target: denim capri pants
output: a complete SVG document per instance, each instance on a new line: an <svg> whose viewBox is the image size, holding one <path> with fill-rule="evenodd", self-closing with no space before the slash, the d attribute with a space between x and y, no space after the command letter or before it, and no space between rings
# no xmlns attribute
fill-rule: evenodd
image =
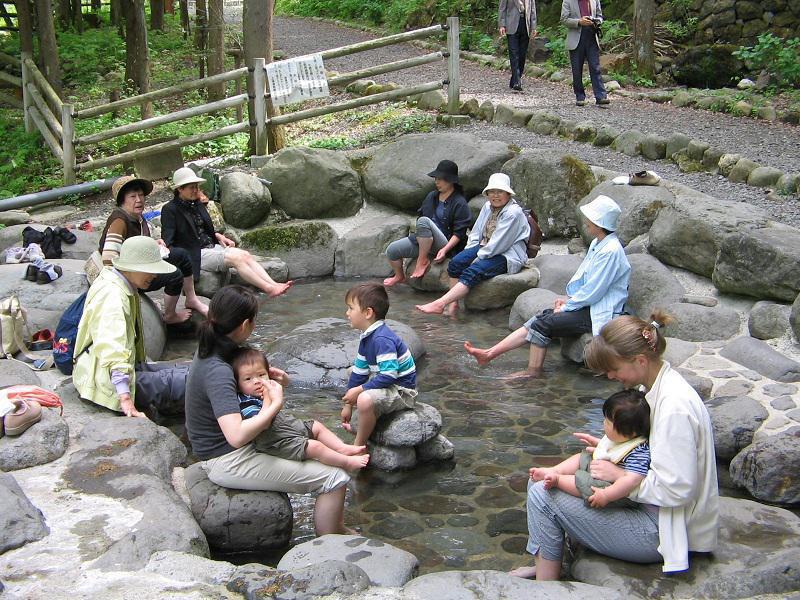
<svg viewBox="0 0 800 600"><path fill-rule="evenodd" d="M481 282L499 275L507 273L507 262L503 254L483 259L476 260L480 245L476 245L463 250L450 260L448 267L448 275L452 278L456 278L463 284L469 288L476 286Z"/></svg>

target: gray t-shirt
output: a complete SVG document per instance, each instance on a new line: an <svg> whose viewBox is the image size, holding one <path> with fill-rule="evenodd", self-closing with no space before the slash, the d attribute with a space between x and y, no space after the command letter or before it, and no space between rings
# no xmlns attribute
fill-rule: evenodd
<svg viewBox="0 0 800 600"><path fill-rule="evenodd" d="M217 421L219 417L230 414L240 414L237 385L232 367L217 355L202 359L195 353L189 372L186 387L185 408L186 428L193 452L199 458L204 460L225 455L235 450L227 441Z"/></svg>

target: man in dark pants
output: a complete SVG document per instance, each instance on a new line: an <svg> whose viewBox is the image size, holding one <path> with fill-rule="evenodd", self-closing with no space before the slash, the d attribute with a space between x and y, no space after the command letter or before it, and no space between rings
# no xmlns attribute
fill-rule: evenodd
<svg viewBox="0 0 800 600"><path fill-rule="evenodd" d="M587 103L582 77L584 63L588 61L590 77L596 104L600 106L610 104L604 84L601 78L600 59L600 51L598 35L599 27L603 20L600 0L562 0L562 6L560 20L567 28L567 35L566 46L570 53L570 57L573 81L573 87L576 98L576 105L583 106Z"/></svg>
<svg viewBox="0 0 800 600"><path fill-rule="evenodd" d="M516 91L522 91L521 79L523 72L530 38L536 36L536 9L535 0L500 0L498 15L499 33L507 37L511 71L510 88Z"/></svg>

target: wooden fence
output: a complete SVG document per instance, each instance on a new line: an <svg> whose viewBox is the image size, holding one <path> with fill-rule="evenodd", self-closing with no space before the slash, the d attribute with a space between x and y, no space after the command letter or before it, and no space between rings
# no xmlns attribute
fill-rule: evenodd
<svg viewBox="0 0 800 600"><path fill-rule="evenodd" d="M0 89L0 102L4 103L16 108L23 108L23 103L16 95L17 89L21 95L22 83L22 78L0 69L0 81L3 85ZM21 67L21 61L17 58L0 52L0 64L6 64L11 66L15 71L19 71ZM8 87L9 85L11 93L7 93Z"/></svg>
<svg viewBox="0 0 800 600"><path fill-rule="evenodd" d="M75 184L76 174L127 162L157 153L248 131L257 154L262 155L275 150L267 148L268 128L328 114L415 95L448 86L448 113L457 114L459 106L459 22L457 17L449 17L445 26L439 25L328 50L321 53L323 59L330 59L424 38L447 31L447 50L374 66L329 78L329 86L345 85L356 80L392 72L447 59L447 79L435 81L314 108L267 118L268 91L265 59L255 59L252 65L101 105L78 110L71 104L63 103L36 66L30 56L24 56L21 62L26 131L38 130L53 153L62 164L65 185ZM89 148L98 143L170 123L235 107L238 113L244 105L248 105L248 121L235 123L218 129L186 136L138 149L97 158L88 155ZM75 136L75 120L88 119L126 108L181 95L190 91L235 80L237 93L230 97L78 137ZM252 94L240 93L243 78L247 80L247 90L254 90ZM76 161L76 150L87 159L80 162Z"/></svg>

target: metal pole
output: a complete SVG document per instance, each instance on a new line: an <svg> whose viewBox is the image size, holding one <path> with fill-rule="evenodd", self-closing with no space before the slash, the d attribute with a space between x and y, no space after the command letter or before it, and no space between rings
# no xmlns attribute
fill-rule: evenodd
<svg viewBox="0 0 800 600"><path fill-rule="evenodd" d="M75 170L74 130L73 111L73 104L63 104L62 109L62 131L63 169L65 185L72 185L76 183Z"/></svg>
<svg viewBox="0 0 800 600"><path fill-rule="evenodd" d="M26 133L32 133L34 126L32 118L30 114L30 108L33 102L29 94L27 84L32 80L30 75L28 72L27 61L24 59L32 57L30 53L26 52L22 54L21 68L22 74L23 109L24 111L24 125Z"/></svg>
<svg viewBox="0 0 800 600"><path fill-rule="evenodd" d="M459 53L460 49L459 40L459 17L447 17L448 34L447 38L448 58L448 99L447 110L448 114L455 115L459 113L459 88L460 84L459 61Z"/></svg>
<svg viewBox="0 0 800 600"><path fill-rule="evenodd" d="M107 179L93 181L80 184L43 191L19 196L0 199L0 211L3 211L34 206L57 199L64 196L75 194L82 195L93 194L110 189L117 177Z"/></svg>
<svg viewBox="0 0 800 600"><path fill-rule="evenodd" d="M264 58L255 58L253 65L253 75L254 105L256 132L255 154L262 157L268 153L268 145L266 125L266 78L265 65L266 63Z"/></svg>

